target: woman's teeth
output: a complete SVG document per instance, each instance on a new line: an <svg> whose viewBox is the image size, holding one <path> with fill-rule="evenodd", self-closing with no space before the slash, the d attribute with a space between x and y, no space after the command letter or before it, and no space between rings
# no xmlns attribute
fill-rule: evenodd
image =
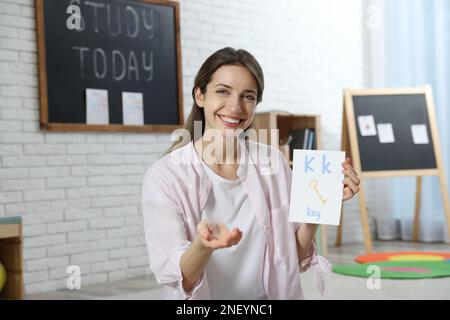
<svg viewBox="0 0 450 320"><path fill-rule="evenodd" d="M227 117L225 116L219 116L223 121L231 124L236 124L240 122L242 120Z"/></svg>

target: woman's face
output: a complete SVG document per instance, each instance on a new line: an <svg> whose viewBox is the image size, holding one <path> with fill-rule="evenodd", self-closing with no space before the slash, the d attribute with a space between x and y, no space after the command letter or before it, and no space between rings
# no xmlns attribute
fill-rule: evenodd
<svg viewBox="0 0 450 320"><path fill-rule="evenodd" d="M195 88L195 98L198 106L204 108L205 120L205 130L212 129L218 129L224 135L234 134L237 128L244 130L250 126L253 120L257 98L257 85L254 78L247 68L237 65L225 65L216 70L207 86L205 94L202 94L200 88Z"/></svg>

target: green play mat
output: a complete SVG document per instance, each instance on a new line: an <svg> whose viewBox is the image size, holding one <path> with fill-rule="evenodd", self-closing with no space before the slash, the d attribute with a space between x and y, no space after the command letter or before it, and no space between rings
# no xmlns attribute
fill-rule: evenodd
<svg viewBox="0 0 450 320"><path fill-rule="evenodd" d="M376 268L369 266L378 266L380 271L379 276L383 279L419 279L428 278L445 277L450 276L450 264L449 260L435 262L431 261L380 261L361 264L333 265L333 272L345 275L369 278L368 277L377 275L373 272Z"/></svg>

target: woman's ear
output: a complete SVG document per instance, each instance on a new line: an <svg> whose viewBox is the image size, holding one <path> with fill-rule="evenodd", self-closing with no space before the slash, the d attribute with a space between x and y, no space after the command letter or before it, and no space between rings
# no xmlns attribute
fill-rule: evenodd
<svg viewBox="0 0 450 320"><path fill-rule="evenodd" d="M196 87L194 93L195 91L195 101L198 107L203 108L204 104L204 95L202 93L200 88L198 87Z"/></svg>

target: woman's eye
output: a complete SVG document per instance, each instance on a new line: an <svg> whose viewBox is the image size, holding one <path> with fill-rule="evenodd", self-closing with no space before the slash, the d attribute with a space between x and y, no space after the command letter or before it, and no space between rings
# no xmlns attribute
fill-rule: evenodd
<svg viewBox="0 0 450 320"><path fill-rule="evenodd" d="M251 95L248 95L247 94L246 99L251 101L255 101L257 99L255 97Z"/></svg>
<svg viewBox="0 0 450 320"><path fill-rule="evenodd" d="M227 91L223 89L220 89L216 91L218 94L226 94L227 92Z"/></svg>

